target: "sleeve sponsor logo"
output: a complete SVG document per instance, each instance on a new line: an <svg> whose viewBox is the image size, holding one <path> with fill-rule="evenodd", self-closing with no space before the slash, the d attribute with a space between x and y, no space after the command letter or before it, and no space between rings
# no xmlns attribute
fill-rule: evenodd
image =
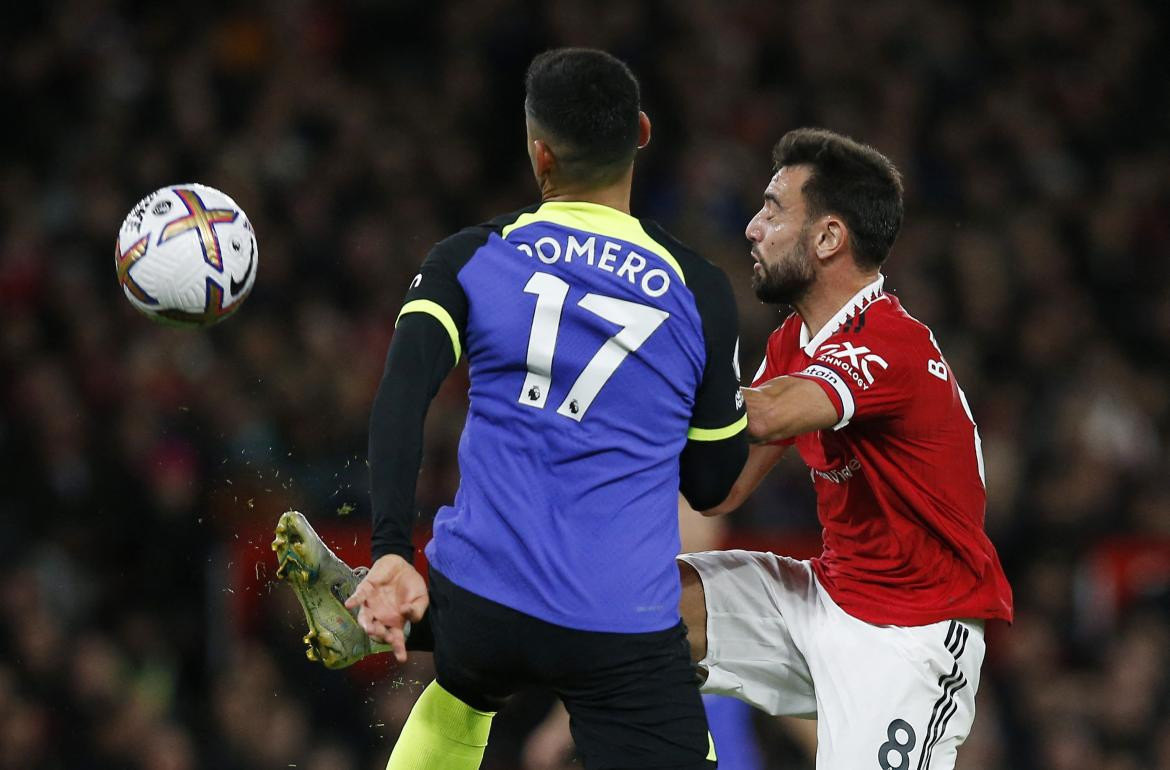
<svg viewBox="0 0 1170 770"><path fill-rule="evenodd" d="M841 419L833 429L838 430L846 426L854 415L856 406L853 396L846 383L838 372L817 364L813 364L805 368L800 374L820 379L828 383L836 393L841 403Z"/></svg>
<svg viewBox="0 0 1170 770"><path fill-rule="evenodd" d="M888 369L888 362L865 346L856 347L849 341L841 343L827 343L818 350L816 360L834 365L846 373L863 390L867 390L875 382L875 371L873 367L878 367L882 370Z"/></svg>
<svg viewBox="0 0 1170 770"><path fill-rule="evenodd" d="M845 383L838 373L822 366L812 365L801 371L801 374L818 378L827 381L836 389L844 387Z"/></svg>

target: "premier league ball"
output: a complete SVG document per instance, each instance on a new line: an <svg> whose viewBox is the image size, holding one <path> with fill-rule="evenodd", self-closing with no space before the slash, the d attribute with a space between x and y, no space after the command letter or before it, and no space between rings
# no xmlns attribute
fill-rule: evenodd
<svg viewBox="0 0 1170 770"><path fill-rule="evenodd" d="M134 206L122 224L116 244L115 257L117 279L130 303L150 319L169 325L202 327L213 325L235 312L250 292L255 282L258 256L256 237L246 214L229 196L211 187L193 183L168 186L149 194Z"/></svg>

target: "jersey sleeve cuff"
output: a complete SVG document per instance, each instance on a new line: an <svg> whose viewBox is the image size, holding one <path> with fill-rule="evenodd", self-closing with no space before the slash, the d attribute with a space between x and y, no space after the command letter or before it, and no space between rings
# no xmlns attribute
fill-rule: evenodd
<svg viewBox="0 0 1170 770"><path fill-rule="evenodd" d="M842 377L836 372L822 365L814 364L807 367L800 372L795 372L789 375L812 381L821 387L837 410L839 421L833 426L833 430L839 430L849 424L854 415L855 409L855 402L852 394Z"/></svg>
<svg viewBox="0 0 1170 770"><path fill-rule="evenodd" d="M461 348L458 329L450 313L441 305L431 300L420 299L407 302L402 308L395 322L395 326L403 316L412 313L423 313L431 316L437 320L447 332L452 342L455 363L460 360Z"/></svg>
<svg viewBox="0 0 1170 770"><path fill-rule="evenodd" d="M746 429L747 425L747 417L745 413L736 421L722 428L711 429L691 427L688 429L687 436L688 440L709 442L722 440L734 436Z"/></svg>

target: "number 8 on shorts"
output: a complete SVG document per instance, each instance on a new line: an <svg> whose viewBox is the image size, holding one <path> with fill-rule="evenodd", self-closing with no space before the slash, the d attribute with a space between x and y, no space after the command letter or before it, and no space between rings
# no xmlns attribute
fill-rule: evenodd
<svg viewBox="0 0 1170 770"><path fill-rule="evenodd" d="M908 770L910 766L909 754L915 747L917 741L915 731L909 723L902 719L895 719L889 725L887 729L888 740L878 749L878 762L881 770Z"/></svg>

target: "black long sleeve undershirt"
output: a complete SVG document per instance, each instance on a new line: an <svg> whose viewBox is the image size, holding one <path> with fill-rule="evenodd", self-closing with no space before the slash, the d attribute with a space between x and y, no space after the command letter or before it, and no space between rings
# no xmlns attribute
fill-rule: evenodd
<svg viewBox="0 0 1170 770"><path fill-rule="evenodd" d="M696 394L691 426L703 433L730 431L746 415L739 393L737 308L729 280L722 271L687 248L654 223L647 223L647 231L662 243L667 244L682 263L702 322L707 358L701 383ZM680 457L680 491L694 509L701 511L714 507L724 500L739 476L748 456L747 430L741 429L720 439L689 438Z"/></svg>
<svg viewBox="0 0 1170 770"><path fill-rule="evenodd" d="M746 431L742 431L735 435L718 441L688 441L680 457L680 491L694 510L701 511L715 507L726 499L747 460L749 448Z"/></svg>
<svg viewBox="0 0 1170 770"><path fill-rule="evenodd" d="M441 324L431 315L417 313L402 316L397 325L389 349L382 379L371 411L368 452L371 478L371 496L373 519L372 552L374 561L386 554L397 554L410 561L413 556L412 529L416 517L415 490L422 459L423 427L428 408L442 382L455 364L451 338Z"/></svg>

